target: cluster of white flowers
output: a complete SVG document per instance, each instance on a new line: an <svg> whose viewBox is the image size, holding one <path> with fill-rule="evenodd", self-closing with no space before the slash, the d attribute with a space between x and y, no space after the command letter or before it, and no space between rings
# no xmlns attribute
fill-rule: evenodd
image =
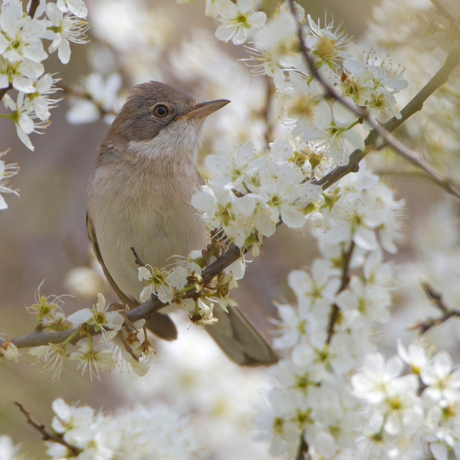
<svg viewBox="0 0 460 460"><path fill-rule="evenodd" d="M123 328L124 316L118 311L114 311L107 305L103 295L98 293L98 302L91 308L82 309L68 316L64 313L62 297L40 295L40 286L36 293L36 303L28 307L29 312L36 314L39 328L46 332L55 332L71 330L77 328L63 343L38 346L30 349L28 354L34 357L37 362L44 362L43 369L52 374L53 380L58 380L65 360L77 361L77 369L82 369L82 374L88 372L90 376L100 379L100 372L113 370L118 366L122 371L126 364L137 374L141 376L146 374L149 369L148 363L152 349L149 341L138 339L138 333L143 329L144 319ZM2 341L0 350L4 350L2 355L9 359L6 352L12 355L15 351L17 361L17 350L10 341ZM83 340L79 343L77 351L69 354L67 348L73 340L82 333L87 335L87 341ZM90 333L89 328L102 335L96 342Z"/></svg>
<svg viewBox="0 0 460 460"><path fill-rule="evenodd" d="M375 458L394 458L415 459L427 451L427 446L436 460L448 460L451 451L458 460L460 456L460 370L454 369L451 357L447 352L439 352L430 357L429 351L419 344L413 342L406 350L400 342L398 348L399 355L391 358L386 362L381 353L369 354L364 359L361 371L351 378L354 394L366 404L364 415L366 421L364 433L356 440L362 450L376 453ZM408 374L401 376L405 366L404 362L411 367Z"/></svg>
<svg viewBox="0 0 460 460"><path fill-rule="evenodd" d="M316 221L322 217L316 211L317 207L313 204L319 199L321 190L319 186L312 185L307 178L312 169L308 153L299 152L287 143L274 142L269 153L256 154L251 142L242 146L228 158L220 155L209 155L205 162L214 175L202 189L192 196L192 205L203 213L203 217L210 228L221 230L239 247L254 245L253 251L257 249L257 245L262 243L264 236L268 237L274 234L277 224L281 221L291 228L303 228L308 222L311 226L322 225Z"/></svg>
<svg viewBox="0 0 460 460"><path fill-rule="evenodd" d="M129 411L123 410L111 415L104 415L87 406L70 406L61 399L57 399L52 403L52 408L55 415L52 424L52 431L65 442L61 444L57 442L46 441L48 458L63 460L70 458L79 459L110 459L129 458L135 460L165 459L184 459L197 458L200 450L197 433L191 427L188 418L179 416L165 405L157 405L149 408L138 406Z"/></svg>
<svg viewBox="0 0 460 460"><path fill-rule="evenodd" d="M0 460L20 460L25 458L20 451L20 449L18 446L14 446L11 438L3 434L0 438Z"/></svg>
<svg viewBox="0 0 460 460"><path fill-rule="evenodd" d="M52 53L56 51L60 60L64 65L69 62L71 53L69 42L86 44L85 33L90 25L86 21L87 10L82 0L62 1L55 3L40 2L32 17L23 11L23 6L21 0L3 0L0 12L0 88L3 94L3 103L10 113L1 116L10 119L15 123L18 137L32 151L34 148L29 138L30 134L44 129L49 123L50 109L56 106L57 100L49 97L57 91L56 84L58 80L50 74L44 74L45 69L42 63L48 56L42 40L52 41L47 52ZM12 88L18 91L16 100L4 92Z"/></svg>
<svg viewBox="0 0 460 460"><path fill-rule="evenodd" d="M164 312L172 312L176 306L192 314L192 319L195 323L203 325L211 325L217 321L213 313L214 304L218 304L224 311L228 312L227 307L237 305L229 296L230 291L238 286L236 280L242 277L244 273L244 262L242 258L232 264L205 286L206 293L203 289L202 269L216 260L215 256L204 257L202 251L194 250L189 255L186 260L182 260L170 269L153 267L149 265L139 267L138 272L139 281L143 281L146 285L140 293L140 298L143 303L153 295L164 303L173 305ZM188 298L186 294L193 294L193 298Z"/></svg>
<svg viewBox="0 0 460 460"><path fill-rule="evenodd" d="M68 122L75 124L91 123L102 117L106 123L111 124L121 108L127 97L122 90L122 81L119 74L114 73L104 79L102 75L98 73L91 73L80 81L79 85L71 89L68 100L70 108L66 116Z"/></svg>
<svg viewBox="0 0 460 460"><path fill-rule="evenodd" d="M395 253L394 241L399 237L399 219L403 203L394 200L393 193L372 174L361 168L360 173L347 175L325 196L324 220L329 221L329 230L314 229L322 256L313 263L310 273L303 271L291 271L288 281L297 298L297 306L277 305L280 317L280 335L274 342L275 347L289 352L289 358L283 360L270 371L278 384L267 394L272 410L269 417L265 414L259 423L261 429L268 430L271 441L270 453L277 456L286 450L292 454L298 449L302 435L309 448L309 453L314 459L347 458L338 456L357 451L356 438L363 428L362 407L351 392L350 377L359 369L365 354L374 348L369 336L376 323L388 321L391 302L390 291L393 287L391 265L383 262L383 249ZM364 452L362 458L369 458Z"/></svg>
<svg viewBox="0 0 460 460"><path fill-rule="evenodd" d="M216 36L227 40L232 37L235 44L243 43L253 32L253 42L248 50L252 58L251 66L255 74L272 76L285 112L285 124L294 126L292 134L311 144L311 148L319 151L323 157L332 159L335 165L346 165L353 149L364 149L363 127L358 129L362 122L356 115L343 107L340 102L325 100L323 87L314 80L298 49L297 25L287 2L278 7L274 15L265 23L265 13L254 13L255 2L238 1L236 6L227 0L207 0L206 14L226 22L217 29ZM305 39L305 45L313 57L318 71L343 96L353 105L368 108L371 116L383 122L390 116L400 117L394 94L407 86L407 82L399 79L403 71L398 67L394 70L391 62L387 60L378 61L374 53L364 57L364 62L352 58L346 49L349 38L344 32L335 27L333 21L321 27L308 16L308 25L305 21L305 10L296 3L296 11ZM232 13L228 11L227 1L232 5Z"/></svg>

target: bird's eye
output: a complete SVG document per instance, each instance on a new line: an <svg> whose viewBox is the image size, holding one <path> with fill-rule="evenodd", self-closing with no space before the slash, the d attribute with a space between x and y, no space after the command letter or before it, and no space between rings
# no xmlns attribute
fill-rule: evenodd
<svg viewBox="0 0 460 460"><path fill-rule="evenodd" d="M154 117L162 119L168 117L171 111L169 107L165 104L158 104L153 108L152 113Z"/></svg>

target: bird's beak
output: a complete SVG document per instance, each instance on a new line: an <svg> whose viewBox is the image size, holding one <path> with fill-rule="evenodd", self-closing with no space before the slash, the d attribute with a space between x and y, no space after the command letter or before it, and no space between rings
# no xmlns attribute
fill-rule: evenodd
<svg viewBox="0 0 460 460"><path fill-rule="evenodd" d="M206 117L211 114L227 105L231 101L223 99L211 101L208 102L198 103L195 108L178 118L197 118Z"/></svg>

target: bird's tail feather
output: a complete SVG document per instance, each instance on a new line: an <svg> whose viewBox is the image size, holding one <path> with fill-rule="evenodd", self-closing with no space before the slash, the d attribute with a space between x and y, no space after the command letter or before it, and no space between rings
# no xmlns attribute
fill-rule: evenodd
<svg viewBox="0 0 460 460"><path fill-rule="evenodd" d="M250 322L239 310L237 307L228 307L228 314L219 308L214 309L214 314L217 318L218 322L205 328L208 333L228 357L233 361L240 365L249 366L268 365L276 363L279 359L271 347Z"/></svg>

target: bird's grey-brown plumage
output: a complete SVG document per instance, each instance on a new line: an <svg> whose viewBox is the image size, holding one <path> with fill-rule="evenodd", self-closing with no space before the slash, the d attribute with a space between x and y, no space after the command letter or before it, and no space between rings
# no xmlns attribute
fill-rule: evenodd
<svg viewBox="0 0 460 460"><path fill-rule="evenodd" d="M108 280L123 303L133 307L140 304L139 296L143 286L138 279L138 271L130 248L134 247L143 262L161 268L174 262L173 256L187 256L193 249L204 249L209 241L205 225L189 202L203 180L194 165L205 117L228 103L224 100L198 104L190 96L162 83L150 82L135 87L100 146L95 169L90 179L87 192L87 228L94 250ZM218 323L205 328L229 358L242 365L270 364L278 361L275 353L239 310L234 307L227 313L215 308ZM161 338L172 340L178 336L175 325L168 316L158 312L148 319L148 327Z"/></svg>

